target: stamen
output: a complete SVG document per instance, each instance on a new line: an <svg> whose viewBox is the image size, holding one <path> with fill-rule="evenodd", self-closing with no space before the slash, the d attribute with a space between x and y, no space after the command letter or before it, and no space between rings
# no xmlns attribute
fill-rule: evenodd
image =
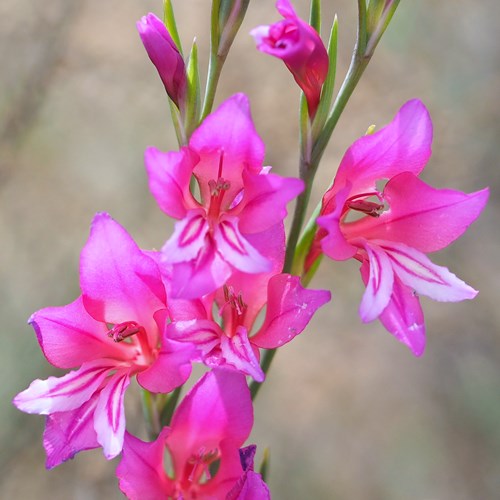
<svg viewBox="0 0 500 500"><path fill-rule="evenodd" d="M107 332L108 337L113 338L113 342L121 342L127 338L137 334L141 332L144 332L144 328L133 321L130 321L117 324Z"/></svg>
<svg viewBox="0 0 500 500"><path fill-rule="evenodd" d="M350 209L358 211L372 217L379 217L383 211L384 207L384 204L371 201L365 199L370 197L375 196L382 202L381 196L377 193L371 193L364 193L356 195L348 199L345 204L346 209Z"/></svg>

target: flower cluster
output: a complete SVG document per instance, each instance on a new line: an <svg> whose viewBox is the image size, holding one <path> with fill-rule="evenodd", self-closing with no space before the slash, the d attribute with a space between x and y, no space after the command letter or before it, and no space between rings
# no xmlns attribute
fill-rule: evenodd
<svg viewBox="0 0 500 500"><path fill-rule="evenodd" d="M137 23L140 38L164 85L181 129L179 150L164 152L150 146L144 154L150 190L162 211L176 221L173 233L158 251L140 249L128 232L105 212L96 214L80 258L80 296L67 306L43 308L29 318L46 359L55 367L70 371L62 376L36 380L14 398L14 405L23 412L47 415L43 441L49 469L85 450L101 447L107 460L122 455L117 471L121 491L130 499L211 499L248 500L271 498L263 477L254 470L255 445L245 445L253 426L252 388L264 382L269 364L261 359L302 333L317 310L330 300L330 291L309 289L305 285L323 254L338 262L353 258L361 263L361 277L366 286L359 312L364 323L377 319L416 355L422 355L425 343L423 314L417 293L446 302L473 298L477 292L445 268L432 263L425 254L442 249L459 237L483 210L488 196L487 189L470 194L433 188L418 178L429 158L432 135L431 117L418 99L406 103L389 125L356 141L346 153L330 188L324 194L317 219L313 219L299 244L287 242L284 225L288 205L306 189L305 200L317 166L314 162L315 137L309 136L302 157L309 159L298 178L281 177L264 164L265 147L253 124L248 97L236 93L204 117L192 107L194 71L186 65L176 36L152 13ZM305 130L310 132L318 106L328 105L332 95L323 94L331 60L316 30L298 16L288 0L278 0L277 7L285 19L273 25L257 27L252 33L261 51L282 58L306 98ZM215 11L214 50L227 51L249 2L226 0ZM131 435L126 426L125 392L135 380L143 391L150 416L150 442ZM205 373L177 405L181 389L191 376L193 363L203 364ZM297 202L296 221L302 222L304 206Z"/></svg>

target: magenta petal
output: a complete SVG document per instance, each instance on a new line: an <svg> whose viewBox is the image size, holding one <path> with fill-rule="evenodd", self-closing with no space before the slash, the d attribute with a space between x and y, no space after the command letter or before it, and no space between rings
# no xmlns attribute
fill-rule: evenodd
<svg viewBox="0 0 500 500"><path fill-rule="evenodd" d="M258 273L267 272L272 269L272 262L261 254L248 241L241 233L238 226L238 218L226 216L214 229L214 233L213 237L217 247L217 252L221 255L224 260L237 269L244 272L253 274Z"/></svg>
<svg viewBox="0 0 500 500"><path fill-rule="evenodd" d="M394 271L404 284L415 290L418 293L439 301L449 301L453 302L474 298L478 292L461 280L447 269L447 268L433 264L426 255L412 248L400 243L396 243L379 240L374 242L380 246L387 254L391 260Z"/></svg>
<svg viewBox="0 0 500 500"><path fill-rule="evenodd" d="M149 368L137 375L137 379L140 385L146 389L154 393L167 393L182 385L189 377L192 370L191 361L197 357L197 351L192 344L182 342L178 342L164 338L162 343L162 347L156 360Z"/></svg>
<svg viewBox="0 0 500 500"><path fill-rule="evenodd" d="M405 172L394 177L388 182L384 190L384 198L391 208L378 218L365 218L355 225L348 233L354 237L359 234L368 239L377 239L401 242L422 252L431 252L439 250L447 246L464 233L470 224L479 216L487 201L489 193L487 189L469 194L458 191L446 189L436 189L428 185L409 172Z"/></svg>
<svg viewBox="0 0 500 500"><path fill-rule="evenodd" d="M373 189L377 180L384 179L389 179L402 172L409 172L418 175L425 166L431 154L432 130L432 123L428 112L423 103L415 99L404 104L389 124L373 134L363 136L351 145L342 159L335 181L334 190L342 187L348 180L353 186L353 192L357 193Z"/></svg>
<svg viewBox="0 0 500 500"><path fill-rule="evenodd" d="M33 314L29 321L36 333L41 347L46 357L50 363L59 368L70 368L78 366L85 362L101 358L126 359L128 354L122 345L112 342L107 336L108 329L105 324L97 321L89 315L83 306L81 298L78 299L66 306L45 308Z"/></svg>
<svg viewBox="0 0 500 500"><path fill-rule="evenodd" d="M163 500L174 496L174 484L164 472L163 459L165 451L165 438L170 429L164 428L156 440L149 443L142 441L128 433L125 434L122 459L116 470L120 489L129 500Z"/></svg>
<svg viewBox="0 0 500 500"><path fill-rule="evenodd" d="M222 356L225 362L240 372L250 376L257 382L264 382L265 375L261 368L258 360L251 346L246 328L239 326L236 330L235 335L230 338L223 334L220 339Z"/></svg>
<svg viewBox="0 0 500 500"><path fill-rule="evenodd" d="M330 292L323 290L312 290L306 289L301 286L299 277L286 274L275 275L269 282L268 289L268 300L265 320L260 330L250 339L253 344L259 347L268 349L278 347L288 342L303 331L318 308L328 302L331 298Z"/></svg>
<svg viewBox="0 0 500 500"><path fill-rule="evenodd" d="M221 441L225 440L230 441L238 448L244 443L250 433L253 423L253 412L250 394L244 375L227 370L214 369L202 377L198 383L188 393L178 407L172 420L171 433L166 437L167 445L172 455L176 477L182 477L185 465L193 454L198 454L200 449L211 450L219 447Z"/></svg>
<svg viewBox="0 0 500 500"><path fill-rule="evenodd" d="M52 413L74 410L90 399L95 392L114 367L114 361L98 360L93 362L84 363L79 370L70 372L62 377L50 377L45 380L36 379L25 391L20 393L14 398L13 403L22 412L48 415Z"/></svg>
<svg viewBox="0 0 500 500"><path fill-rule="evenodd" d="M136 24L141 39L151 61L155 66L169 96L178 108L183 108L187 85L186 71L183 58L171 37L164 23L151 12L146 16L142 17L140 21Z"/></svg>
<svg viewBox="0 0 500 500"><path fill-rule="evenodd" d="M103 447L104 456L108 459L114 458L121 452L123 445L123 440L125 429L125 422L124 399L125 392L130 382L130 377L128 372L118 372L111 377L101 392L99 398L94 415L94 426L99 444Z"/></svg>
<svg viewBox="0 0 500 500"><path fill-rule="evenodd" d="M203 200L207 201L210 197L209 181L219 179L219 168L222 152L222 177L231 185L225 196L225 200L231 201L242 188L241 176L244 169L257 174L261 171L265 148L263 142L256 132L250 112L250 106L248 98L243 94L236 94L225 101L212 113L205 118L202 123L192 134L189 144L189 148L195 151L200 157L200 161L195 168L194 172L199 181Z"/></svg>
<svg viewBox="0 0 500 500"><path fill-rule="evenodd" d="M357 253L358 249L348 242L341 229L341 220L344 204L351 191L351 185L350 183L327 201L323 201L322 214L326 206L328 211L332 206L330 199L334 201L333 210L325 215L318 217L316 221L319 227L324 229L327 233L320 241L321 248L325 254L334 260L340 261L350 259ZM330 195L328 191L325 196Z"/></svg>
<svg viewBox="0 0 500 500"><path fill-rule="evenodd" d="M270 500L271 498L269 488L263 480L261 475L251 470L245 472L237 483L226 497L226 500Z"/></svg>
<svg viewBox="0 0 500 500"><path fill-rule="evenodd" d="M302 180L295 178L285 178L275 174L257 175L244 172L243 176L244 184L244 201L245 205L242 211L239 215L239 228L244 233L259 233L280 222L285 218L287 214L286 205L303 191L304 185Z"/></svg>
<svg viewBox="0 0 500 500"><path fill-rule="evenodd" d="M145 163L149 181L149 187L158 204L163 212L176 219L181 219L186 216L187 210L197 207L197 203L193 198L190 191L190 180L193 169L198 160L198 156L187 148L183 148L178 152L172 152L164 153L153 147L148 147L145 152Z"/></svg>
<svg viewBox="0 0 500 500"><path fill-rule="evenodd" d="M117 323L135 321L147 329L153 322L153 313L157 310L165 308L166 296L159 269L155 262L144 254L125 230L107 214L101 213L96 215L92 224L90 236L81 254L80 265L80 279L84 306L95 319L109 323Z"/></svg>
<svg viewBox="0 0 500 500"><path fill-rule="evenodd" d="M387 306L391 296L394 279L394 275L390 259L382 249L371 243L366 242L364 246L369 260L369 275L359 310L360 316L363 322L370 322L377 318Z"/></svg>
<svg viewBox="0 0 500 500"><path fill-rule="evenodd" d="M92 398L75 410L64 412L53 413L47 417L43 439L44 447L47 455L46 466L48 470L59 465L63 462L74 457L74 455L80 451L97 448L99 445L93 423L94 412L99 394L95 394Z"/></svg>
<svg viewBox="0 0 500 500"><path fill-rule="evenodd" d="M421 356L425 348L425 326L423 313L418 296L414 293L412 289L403 284L397 276L394 276L394 280L392 292L389 302L387 306L378 318L386 329L401 342L408 346L415 356ZM363 281L366 285L368 281L369 268L368 261L364 261L360 269Z"/></svg>

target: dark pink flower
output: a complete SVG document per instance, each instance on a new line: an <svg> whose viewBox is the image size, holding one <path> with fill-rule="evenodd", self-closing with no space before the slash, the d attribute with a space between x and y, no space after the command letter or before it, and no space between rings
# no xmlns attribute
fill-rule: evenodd
<svg viewBox="0 0 500 500"><path fill-rule="evenodd" d="M303 190L303 183L299 179L283 177L270 173L268 167L263 167L264 146L252 123L248 99L242 94L237 94L223 103L215 112L208 116L193 134L188 145L177 152L163 153L154 148L147 148L145 159L150 188L161 209L173 218L180 219L172 236L162 248L163 264L169 268L172 296L186 298L200 297L221 287L235 270L253 274L267 272L272 268L272 262L250 243L251 235L270 233L268 238L276 236L273 227L282 222L286 214L286 204ZM192 174L196 179L200 193L198 200L190 191L190 182Z"/></svg>
<svg viewBox="0 0 500 500"><path fill-rule="evenodd" d="M221 370L214 370L204 375L185 397L174 414L171 426L164 429L156 441L148 443L126 434L122 461L116 469L121 491L131 500L190 499L224 499L240 481L244 482L251 465L243 466L239 450L250 434L253 423L253 412L249 390L244 375ZM169 456L171 469L167 474L164 462L165 451ZM263 485L256 485L254 491L264 491ZM251 499L250 495L230 498Z"/></svg>
<svg viewBox="0 0 500 500"><path fill-rule="evenodd" d="M445 268L432 263L425 254L442 249L457 239L480 214L488 198L488 189L469 194L458 191L432 188L417 177L423 169L431 155L432 123L425 107L419 100L412 100L403 106L390 124L373 134L362 137L350 147L343 158L333 185L325 194L321 214L317 221L320 228L309 262L321 251L335 260L358 259L361 263L361 274L366 287L360 308L360 316L365 323L379 318L386 328L399 340L409 346L415 355L422 355L425 344L425 331L423 315L417 294L426 295L438 301L457 301L474 298L477 292ZM383 180L389 180L381 192L376 183ZM357 219L351 220L352 214L357 214Z"/></svg>
<svg viewBox="0 0 500 500"><path fill-rule="evenodd" d="M181 111L184 107L186 94L187 84L186 70L183 58L164 24L158 17L150 13L139 20L136 25L141 39L150 59L156 68L170 98Z"/></svg>
<svg viewBox="0 0 500 500"><path fill-rule="evenodd" d="M285 19L270 26L260 26L252 30L251 34L254 38L260 51L274 56L282 60L293 75L295 80L306 96L308 106L309 116L314 117L320 98L322 86L328 73L329 59L327 51L318 33L307 23L297 16L289 0L278 0L276 4L277 10Z"/></svg>
<svg viewBox="0 0 500 500"><path fill-rule="evenodd" d="M46 359L56 367L64 369L80 367L61 377L50 377L46 380L36 380L14 399L15 406L24 412L48 415L44 443L47 454L47 467L51 468L70 458L78 451L102 446L106 457L112 458L121 452L125 429L124 394L132 376L136 376L140 385L154 392L169 392L184 382L190 374L191 345L167 342L160 348L160 337L167 314L166 294L157 263L142 252L124 229L106 214L97 214L93 222L90 236L81 254L80 269L81 297L67 306L46 308L34 313L30 320Z"/></svg>

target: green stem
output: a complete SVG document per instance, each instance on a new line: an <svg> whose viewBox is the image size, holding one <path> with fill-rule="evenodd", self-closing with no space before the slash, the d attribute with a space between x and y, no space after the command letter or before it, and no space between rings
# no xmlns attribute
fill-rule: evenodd
<svg viewBox="0 0 500 500"><path fill-rule="evenodd" d="M161 430L161 427L156 398L156 395L152 393L145 389L142 389L142 403L143 410L147 424L147 432L150 439L156 439L159 434Z"/></svg>
<svg viewBox="0 0 500 500"><path fill-rule="evenodd" d="M200 122L204 120L212 110L218 83L226 56L221 56L213 53L210 57L204 103Z"/></svg>
<svg viewBox="0 0 500 500"><path fill-rule="evenodd" d="M182 390L182 386L178 387L170 394L168 399L162 410L160 417L160 422L162 426L166 426L170 425L172 417L178 402Z"/></svg>

